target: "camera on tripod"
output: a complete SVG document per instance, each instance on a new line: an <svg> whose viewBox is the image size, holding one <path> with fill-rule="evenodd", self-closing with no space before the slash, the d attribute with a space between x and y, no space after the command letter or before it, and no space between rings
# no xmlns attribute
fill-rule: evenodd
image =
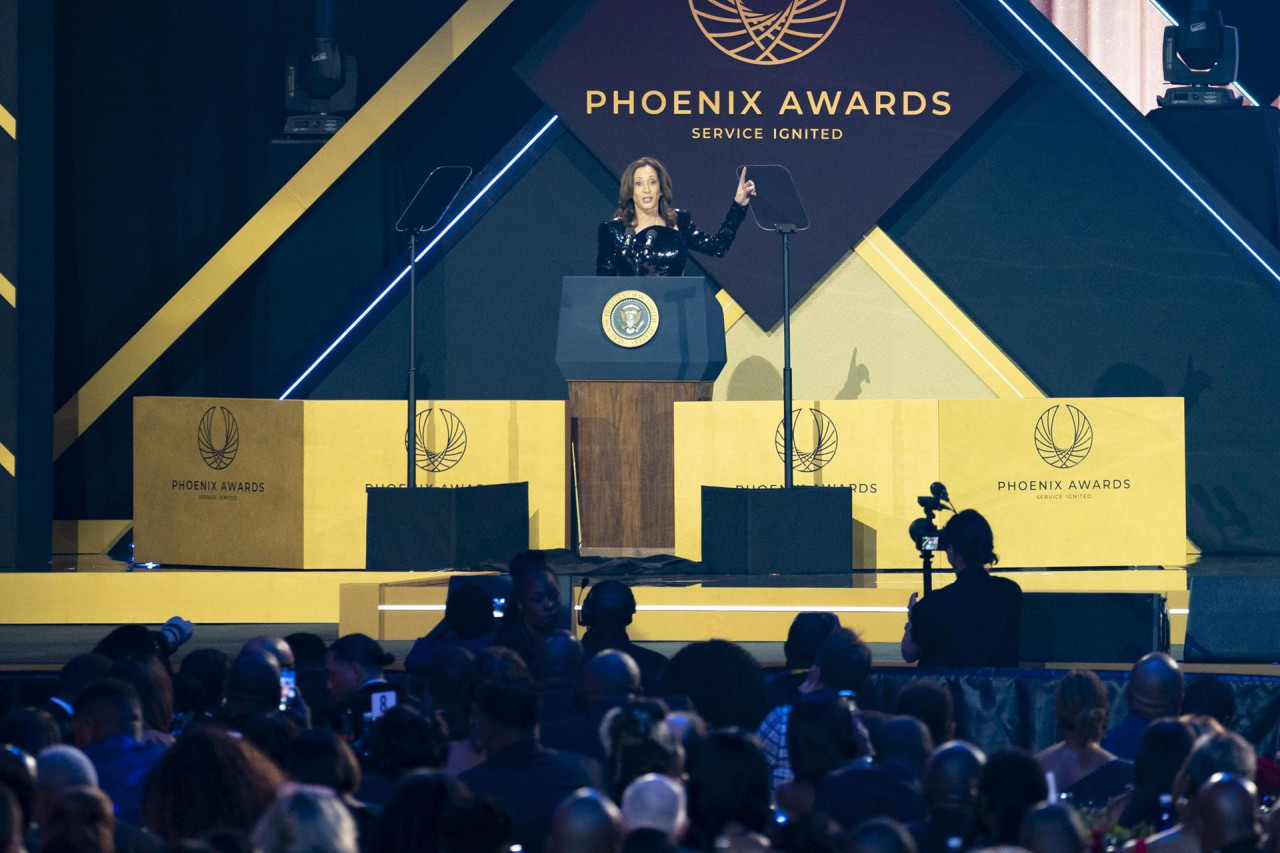
<svg viewBox="0 0 1280 853"><path fill-rule="evenodd" d="M954 513L946 487L940 482L933 482L930 486L930 495L917 497L917 502L924 512L923 517L914 520L909 527L909 534L921 556L923 573L923 584L926 594L931 588L931 576L932 562L935 552L944 548L941 542L941 535L934 519L935 513L945 509Z"/></svg>

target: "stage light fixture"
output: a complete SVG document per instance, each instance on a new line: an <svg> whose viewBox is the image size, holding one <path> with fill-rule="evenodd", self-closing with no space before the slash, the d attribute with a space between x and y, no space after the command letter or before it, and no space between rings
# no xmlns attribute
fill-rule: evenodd
<svg viewBox="0 0 1280 853"><path fill-rule="evenodd" d="M1216 107L1239 106L1243 101L1224 87L1232 84L1238 73L1239 45L1237 28L1223 25L1221 10L1211 8L1213 0L1193 0L1193 8L1180 24L1165 28L1162 55L1165 80L1176 85L1156 100L1161 107Z"/></svg>
<svg viewBox="0 0 1280 853"><path fill-rule="evenodd" d="M436 235L414 259L415 264L427 255L439 242L469 211L528 151L558 119L558 115L552 115L507 162ZM411 267L407 264L374 299L277 399L284 400L308 377L409 273Z"/></svg>
<svg viewBox="0 0 1280 853"><path fill-rule="evenodd" d="M344 55L336 24L337 0L313 0L313 30L306 56L300 61L297 55L288 55L286 63L286 109L296 114L287 116L284 134L295 137L324 137L333 135L347 120L343 114L356 110L357 63L354 55Z"/></svg>

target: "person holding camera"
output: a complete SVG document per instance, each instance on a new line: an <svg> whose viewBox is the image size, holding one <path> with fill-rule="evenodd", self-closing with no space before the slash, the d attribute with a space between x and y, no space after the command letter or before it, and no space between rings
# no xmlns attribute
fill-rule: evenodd
<svg viewBox="0 0 1280 853"><path fill-rule="evenodd" d="M1018 667L1022 590L1012 579L992 576L987 567L998 562L991 527L985 518L975 510L967 509L954 515L942 530L939 543L956 572L956 582L931 592L919 599L913 592L908 603L909 616L901 643L901 652L905 662L919 662L920 667Z"/></svg>

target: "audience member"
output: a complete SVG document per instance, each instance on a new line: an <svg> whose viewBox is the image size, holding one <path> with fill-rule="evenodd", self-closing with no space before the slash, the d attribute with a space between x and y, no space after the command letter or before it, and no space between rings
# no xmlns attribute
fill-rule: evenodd
<svg viewBox="0 0 1280 853"><path fill-rule="evenodd" d="M1083 823L1075 810L1069 806L1056 803L1046 803L1031 808L1023 819L1019 834L1018 844L1031 853L1085 853L1089 838Z"/></svg>
<svg viewBox="0 0 1280 853"><path fill-rule="evenodd" d="M722 639L688 644L672 657L659 683L659 693L665 697L688 696L694 708L711 727L734 726L753 731L759 727L767 711L763 674L757 661L741 646Z"/></svg>
<svg viewBox="0 0 1280 853"><path fill-rule="evenodd" d="M871 752L869 739L859 720L856 706L849 696L824 692L806 695L801 694L792 707L787 726L787 745L794 779L778 787L776 794L777 806L789 820L813 811L817 787L823 778L858 759L869 756Z"/></svg>
<svg viewBox="0 0 1280 853"><path fill-rule="evenodd" d="M1061 740L1037 754L1036 758L1055 790L1069 793L1076 805L1095 806L1104 805L1123 790L1132 778L1132 764L1116 757L1099 745L1106 730L1110 707L1106 688L1096 674L1085 670L1075 670L1068 673L1059 681L1054 693L1054 708Z"/></svg>
<svg viewBox="0 0 1280 853"><path fill-rule="evenodd" d="M287 784L282 786L275 800L252 829L251 839L256 853L357 853L357 827L341 800L329 789L309 785Z"/></svg>
<svg viewBox="0 0 1280 853"><path fill-rule="evenodd" d="M583 648L588 659L608 648L624 652L636 662L641 672L642 685L647 693L653 694L656 690L661 676L668 662L666 656L632 642L626 629L632 622L637 609L634 594L628 586L616 580L604 580L591 587L582 605L578 619L580 625L587 629L582 637Z"/></svg>
<svg viewBox="0 0 1280 853"><path fill-rule="evenodd" d="M554 573L548 568L543 551L529 551L518 555L511 561L509 568L512 584L512 598L507 602L503 617L494 635L493 644L514 651L528 666L532 666L542 637L560 626L562 616L559 586Z"/></svg>
<svg viewBox="0 0 1280 853"><path fill-rule="evenodd" d="M37 786L34 815L36 823L42 827L48 824L54 805L63 794L74 789L99 789L97 775L90 760L77 748L66 745L56 745L44 749L37 758ZM113 819L113 844L117 853L159 853L165 845L155 836L122 819ZM37 838L33 848L43 849L43 843ZM109 813L114 808L107 799Z"/></svg>
<svg viewBox="0 0 1280 853"><path fill-rule="evenodd" d="M99 654L89 653L74 656L64 664L60 672L57 686L52 696L39 707L52 715L59 725L61 732L60 742L69 743L75 741L70 723L74 710L74 702L82 690L95 680L106 677L112 665L111 659Z"/></svg>
<svg viewBox="0 0 1280 853"><path fill-rule="evenodd" d="M871 735L875 753L875 763L872 767L853 765L829 774L818 784L815 802L816 808L836 821L847 831L872 818L889 817L906 824L924 818L927 811L921 783L921 778L932 747L927 729L916 718L901 716L888 719Z"/></svg>
<svg viewBox="0 0 1280 853"><path fill-rule="evenodd" d="M977 510L966 509L954 515L942 529L939 541L956 573L956 582L930 592L920 599L913 592L908 603L908 618L901 643L902 657L908 662L919 662L920 667L1014 667L1018 666L1022 591L1012 579L992 576L987 567L998 562L989 523Z"/></svg>
<svg viewBox="0 0 1280 853"><path fill-rule="evenodd" d="M755 737L743 731L730 729L710 732L702 746L700 758L690 777L688 792L690 826L685 839L687 846L697 850L710 851L720 835L764 834L771 823L771 788L769 767ZM678 657L672 659L673 667Z"/></svg>
<svg viewBox="0 0 1280 853"><path fill-rule="evenodd" d="M241 649L241 653L250 652L265 652L274 656L279 669L296 669L294 652L286 639L282 637L266 635L261 635L252 638L244 643Z"/></svg>
<svg viewBox="0 0 1280 853"><path fill-rule="evenodd" d="M769 709L791 704L796 697L799 688L808 678L810 669L815 665L820 644L833 629L841 626L837 614L826 612L801 612L796 615L791 623L783 649L785 662L783 671L775 673L766 679L767 705Z"/></svg>
<svg viewBox="0 0 1280 853"><path fill-rule="evenodd" d="M1215 774L1195 796L1193 809L1202 849L1206 853L1253 853L1257 850L1262 837L1257 790L1251 781L1227 774Z"/></svg>
<svg viewBox="0 0 1280 853"><path fill-rule="evenodd" d="M225 719L232 728L236 727L237 722L253 715L279 711L282 693L280 664L273 652L258 650L243 650L237 656L231 666L226 682Z"/></svg>
<svg viewBox="0 0 1280 853"><path fill-rule="evenodd" d="M584 788L574 792L559 804L552 817L551 828L545 847L548 853L619 853L624 833L621 813L609 797L598 791Z"/></svg>
<svg viewBox="0 0 1280 853"><path fill-rule="evenodd" d="M194 649L183 658L178 674L173 679L175 718L175 733L210 721L221 713L231 664L229 657L221 650L210 648Z"/></svg>
<svg viewBox="0 0 1280 853"><path fill-rule="evenodd" d="M1240 736L1232 732L1217 731L1201 735L1195 742L1190 753L1175 777L1172 790L1173 797L1180 821L1168 829L1146 838L1141 844L1148 853L1200 853L1200 840L1189 806L1198 791L1217 773L1228 773L1239 778L1252 779L1256 770L1256 757L1254 749ZM1130 842L1124 847L1125 853L1140 853L1137 842Z"/></svg>
<svg viewBox="0 0 1280 853"><path fill-rule="evenodd" d="M1184 723L1175 719L1164 719L1153 722L1140 736L1133 771L1133 788L1109 807L1117 825L1128 830L1141 830L1141 834L1148 835L1160 828L1161 796L1168 797L1171 805L1174 778L1188 756L1193 744L1191 729Z"/></svg>
<svg viewBox="0 0 1280 853"><path fill-rule="evenodd" d="M891 818L878 818L864 822L847 833L847 841L845 849L848 853L916 853L916 848L913 840L902 823Z"/></svg>
<svg viewBox="0 0 1280 853"><path fill-rule="evenodd" d="M313 720L318 724L322 721L334 725L338 725L337 707L328 688L328 676L325 664L328 650L324 640L314 633L299 632L288 635L285 639L293 653L299 694L310 711Z"/></svg>
<svg viewBox="0 0 1280 853"><path fill-rule="evenodd" d="M314 633L304 632L297 632L288 635L284 638L289 647L294 659L294 667L300 672L306 670L322 670L328 649L323 639Z"/></svg>
<svg viewBox="0 0 1280 853"><path fill-rule="evenodd" d="M600 725L599 736L604 746L607 793L620 799L629 784L636 778L651 773L661 773L677 779L682 777L685 769L683 747L665 722L667 707L658 700L633 700L609 711Z"/></svg>
<svg viewBox="0 0 1280 853"><path fill-rule="evenodd" d="M373 723L366 741L367 753L365 783L360 789L360 798L375 804L385 803L399 778L412 770L429 768L437 769L446 767L450 746L446 734L439 720L434 716L426 716L410 706L396 706Z"/></svg>
<svg viewBox="0 0 1280 853"><path fill-rule="evenodd" d="M974 745L961 741L951 741L936 748L929 759L924 775L924 793L928 814L924 819L912 823L909 827L919 853L954 853L972 848L978 833L976 814L979 779L987 756Z"/></svg>
<svg viewBox="0 0 1280 853"><path fill-rule="evenodd" d="M1129 680L1124 692L1128 708L1127 716L1107 734L1102 747L1119 758L1132 760L1136 757L1138 741L1142 733L1151 722L1162 717L1177 716L1180 712L1183 690L1182 673L1177 663L1168 655L1153 652L1144 656L1132 666Z"/></svg>
<svg viewBox="0 0 1280 853"><path fill-rule="evenodd" d="M622 797L621 808L626 836L623 843L623 853L675 853L689 826L686 792L680 782L663 774L652 773L637 778L627 788Z"/></svg>
<svg viewBox="0 0 1280 853"><path fill-rule="evenodd" d="M1211 717L1224 727L1228 729L1236 713L1236 703L1234 694L1231 689L1222 679L1215 675L1199 675L1188 681L1185 687L1181 710L1182 714Z"/></svg>
<svg viewBox="0 0 1280 853"><path fill-rule="evenodd" d="M543 722L569 714L576 710L585 662L585 655L582 643L567 630L557 629L546 634L539 645L532 667L531 672L542 687L542 707L540 718Z"/></svg>
<svg viewBox="0 0 1280 853"><path fill-rule="evenodd" d="M954 707L951 693L943 685L930 681L918 680L905 685L895 697L894 714L914 717L926 726L934 744L942 744L955 738Z"/></svg>
<svg viewBox="0 0 1280 853"><path fill-rule="evenodd" d="M110 799L94 786L67 789L52 805L47 820L41 827L40 846L41 853L115 853L115 820Z"/></svg>
<svg viewBox="0 0 1280 853"><path fill-rule="evenodd" d="M0 719L0 744L9 744L18 748L31 755L36 755L45 748L61 742L61 731L57 722L51 714L39 708L23 707L12 709Z"/></svg>
<svg viewBox="0 0 1280 853"><path fill-rule="evenodd" d="M214 830L229 830L248 833L275 799L276 792L284 782L284 776L256 747L215 726L206 726L184 734L156 765L146 782L142 805L146 827L166 841L173 843Z"/></svg>
<svg viewBox="0 0 1280 853"><path fill-rule="evenodd" d="M325 659L329 690L337 706L340 732L356 739L364 737L366 724L406 699L401 690L388 682L384 676L384 668L395 661L394 655L384 652L379 643L365 634L355 633L340 637L330 648Z"/></svg>
<svg viewBox="0 0 1280 853"><path fill-rule="evenodd" d="M461 646L445 646L433 653L426 667L427 699L436 716L442 720L447 730L449 745L446 769L454 777L479 763L484 757L472 745L470 737L470 705L475 673L475 664L473 654Z"/></svg>
<svg viewBox="0 0 1280 853"><path fill-rule="evenodd" d="M786 851L802 851L806 853L844 853L845 843L841 828L836 823L820 813L811 812L783 819L779 818L779 822L772 829L769 837L773 847Z"/></svg>
<svg viewBox="0 0 1280 853"><path fill-rule="evenodd" d="M977 813L980 836L975 847L1017 845L1024 815L1036 804L1047 799L1048 793L1046 779L1034 757L1021 749L1006 747L991 754L982 769L979 779Z"/></svg>
<svg viewBox="0 0 1280 853"><path fill-rule="evenodd" d="M819 646L814 664L810 669L805 681L797 690L797 696L821 698L843 692L856 696L866 682L872 663L872 654L869 646L853 630L846 628L836 628L828 632ZM772 779L776 788L789 781L793 776L788 749L788 722L791 711L791 705L782 705L771 710L760 725L757 733L772 771Z"/></svg>
<svg viewBox="0 0 1280 853"><path fill-rule="evenodd" d="M152 631L143 625L123 625L113 630L96 645L92 652L105 656L114 662L125 658L157 655L167 670L170 658L174 651L193 636L193 624L179 616L173 616L157 631Z"/></svg>
<svg viewBox="0 0 1280 853"><path fill-rule="evenodd" d="M465 786L455 779L437 771L420 770L407 774L398 782L377 824L371 849L372 853L434 853L453 849L447 843L447 836L459 837L459 833L449 831L450 819L468 800L470 796ZM503 824L503 816L499 812L490 816L495 823ZM483 832L485 824L481 823L471 828Z"/></svg>
<svg viewBox="0 0 1280 853"><path fill-rule="evenodd" d="M123 658L114 663L108 676L131 684L137 693L142 714L143 731L142 740L157 743L165 747L172 745L173 739L171 732L174 716L172 679L166 667L156 654L146 656Z"/></svg>
<svg viewBox="0 0 1280 853"><path fill-rule="evenodd" d="M131 685L123 681L108 678L94 682L84 689L77 699L72 723L76 744L93 763L99 779L99 785L112 801L116 816L133 824L140 824L144 781L164 754L166 748L158 742L142 740L142 712L137 693Z"/></svg>
<svg viewBox="0 0 1280 853"><path fill-rule="evenodd" d="M514 841L530 853L540 853L548 831L552 813L561 800L580 787L600 788L601 776L599 764L586 757L544 749L538 739L538 686L516 653L495 647L478 655L473 701L475 741L486 753L486 760L458 778L477 794L492 796L504 804L512 817Z"/></svg>
<svg viewBox="0 0 1280 853"><path fill-rule="evenodd" d="M444 617L427 635L416 640L404 661L405 668L410 674L426 676L432 666L435 655L444 649L461 648L474 655L492 643L495 628L494 603L488 591L477 582L451 584L447 594Z"/></svg>
<svg viewBox="0 0 1280 853"><path fill-rule="evenodd" d="M295 782L323 787L333 791L350 813L356 824L362 849L372 840L377 811L358 798L357 793L361 787L362 772L354 754L346 743L328 728L300 731L289 743L281 769Z"/></svg>
<svg viewBox="0 0 1280 853"><path fill-rule="evenodd" d="M24 839L33 823L36 792L37 767L35 761L31 755L16 747L4 744L0 749L0 787L5 787L14 795L19 807L20 817L20 834Z"/></svg>
<svg viewBox="0 0 1280 853"><path fill-rule="evenodd" d="M541 730L542 743L551 748L586 756L603 764L606 758L600 734L604 718L609 711L630 700L641 692L641 677L637 664L623 651L607 650L597 654L586 663L583 673L582 697L584 706L581 711L564 714L546 723Z"/></svg>

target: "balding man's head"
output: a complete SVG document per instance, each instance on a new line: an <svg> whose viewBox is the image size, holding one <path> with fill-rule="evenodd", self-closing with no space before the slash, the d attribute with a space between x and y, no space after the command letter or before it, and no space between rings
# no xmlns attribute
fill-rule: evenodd
<svg viewBox="0 0 1280 853"><path fill-rule="evenodd" d="M586 663L583 674L583 692L590 698L610 696L630 695L639 691L641 683L639 667L631 657L623 652L615 650L606 650L597 654Z"/></svg>
<svg viewBox="0 0 1280 853"><path fill-rule="evenodd" d="M1131 713L1147 719L1155 719L1166 716L1176 716L1180 710L1183 691L1182 673L1177 663L1168 655L1161 653L1150 653L1141 658L1132 668L1125 694Z"/></svg>
<svg viewBox="0 0 1280 853"><path fill-rule="evenodd" d="M975 746L967 742L955 740L943 744L933 752L926 767L924 782L926 800L931 810L950 809L972 811L977 798L978 784L982 768L986 761L986 755Z"/></svg>
<svg viewBox="0 0 1280 853"><path fill-rule="evenodd" d="M41 751L37 759L35 816L37 823L45 823L51 814L53 805L64 792L74 788L97 788L98 776L90 759L80 750L72 746L59 744L48 747Z"/></svg>
<svg viewBox="0 0 1280 853"><path fill-rule="evenodd" d="M1228 774L1217 774L1196 794L1193 809L1194 820L1203 851L1216 851L1241 842L1255 844L1261 838L1262 832L1259 816L1259 802L1256 788L1251 781Z"/></svg>
<svg viewBox="0 0 1280 853"><path fill-rule="evenodd" d="M625 829L629 832L639 829L658 829L674 843L678 843L687 829L687 798L683 786L678 782L665 775L651 773L637 778L625 789L621 806Z"/></svg>
<svg viewBox="0 0 1280 853"><path fill-rule="evenodd" d="M584 652L581 642L568 631L561 629L550 632L543 638L532 668L540 683L545 687L553 689L568 689L576 687L584 665Z"/></svg>
<svg viewBox="0 0 1280 853"><path fill-rule="evenodd" d="M260 650L241 651L231 666L226 685L227 711L233 715L244 715L256 713L268 713L277 709L281 698L280 671L278 660L272 652Z"/></svg>
<svg viewBox="0 0 1280 853"><path fill-rule="evenodd" d="M1087 831L1075 810L1057 803L1044 803L1029 810L1023 819L1019 837L1019 845L1032 853L1084 853L1088 842Z"/></svg>
<svg viewBox="0 0 1280 853"><path fill-rule="evenodd" d="M252 651L267 652L275 656L280 669L292 668L296 665L292 648L283 637L267 636L259 636L251 639L245 643L241 650L242 653Z"/></svg>
<svg viewBox="0 0 1280 853"><path fill-rule="evenodd" d="M572 794L559 805L553 814L551 831L546 843L547 853L616 853L620 849L623 836L622 816L615 804L605 794L583 787Z"/></svg>
<svg viewBox="0 0 1280 853"><path fill-rule="evenodd" d="M1225 773L1241 778L1253 780L1256 774L1257 762L1255 749L1241 736L1233 732L1215 732L1202 735L1196 740L1174 783L1175 795L1191 798L1216 774Z"/></svg>

